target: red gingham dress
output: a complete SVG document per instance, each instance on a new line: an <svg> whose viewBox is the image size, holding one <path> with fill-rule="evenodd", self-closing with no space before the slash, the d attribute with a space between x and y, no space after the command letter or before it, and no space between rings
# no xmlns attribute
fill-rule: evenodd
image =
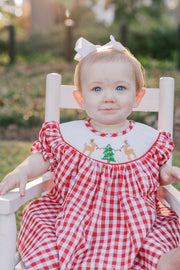
<svg viewBox="0 0 180 270"><path fill-rule="evenodd" d="M73 121L73 129L70 123L62 124L62 126L55 122L45 123L41 130L39 140L32 145L32 152L37 151L41 152L45 160L49 157L50 163L50 170L54 171L54 187L49 193L29 204L24 210L22 224L18 240L18 249L27 268L35 270L68 270L85 269L93 270L98 269L121 270L155 270L159 259L161 255L178 246L180 234L178 217L174 212L163 205L157 199L157 191L159 184L159 167L168 160L173 150L173 144L169 134L155 131L150 127L131 121L128 129L120 133L114 134L105 134L99 133L91 128L88 120ZM118 147L118 142L134 144L135 149L144 141L145 150L141 150L132 161L118 162L99 160L82 153L80 146L87 132L87 138L99 143L104 140L111 142L112 147L107 154L107 147L100 146L96 148L102 156L106 156L114 151L120 158L123 153L123 143ZM66 135L63 135L63 127L65 127ZM71 145L69 137L74 137ZM81 136L76 138L73 134ZM144 130L144 136L142 136L142 130ZM124 153L124 159L128 157ZM114 146L112 140L116 141ZM115 153L113 158L117 159Z"/></svg>

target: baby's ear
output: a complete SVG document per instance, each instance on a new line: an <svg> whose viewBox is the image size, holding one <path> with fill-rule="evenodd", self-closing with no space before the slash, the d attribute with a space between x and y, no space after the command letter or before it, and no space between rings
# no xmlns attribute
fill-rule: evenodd
<svg viewBox="0 0 180 270"><path fill-rule="evenodd" d="M77 90L74 90L73 93L73 95L79 105L83 110L84 108L84 102L81 92Z"/></svg>
<svg viewBox="0 0 180 270"><path fill-rule="evenodd" d="M135 107L137 107L141 101L145 93L145 89L140 89L142 90L138 91L137 95L136 93Z"/></svg>

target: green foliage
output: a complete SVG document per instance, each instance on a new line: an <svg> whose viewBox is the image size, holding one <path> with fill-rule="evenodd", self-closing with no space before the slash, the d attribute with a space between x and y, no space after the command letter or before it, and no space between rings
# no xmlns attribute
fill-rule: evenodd
<svg viewBox="0 0 180 270"><path fill-rule="evenodd" d="M7 50L7 46L5 41L1 40L0 41L0 51L1 53L6 51Z"/></svg>
<svg viewBox="0 0 180 270"><path fill-rule="evenodd" d="M128 31L128 40L127 45L136 56L145 56L157 59L162 59L167 58L176 61L177 42L177 30L175 24L175 14L167 10L163 4L164 0L153 0L150 5L147 5L145 1L140 0L136 1L127 1L123 0L119 1L113 0L106 0L107 6L113 3L115 5L116 17L114 24L108 27L98 21L90 8L84 5L83 1L58 1L60 5L58 13L57 24L48 34L33 34L29 35L20 29L16 21L17 42L16 47L18 56L18 60L25 61L29 63L35 62L48 63L53 57L54 60L65 57L66 39L66 28L64 23L65 19L65 9L70 8L70 18L74 20L74 25L72 28L72 50L76 40L81 36L86 38L97 44L103 44L108 41L109 34L113 34L118 40L121 30L122 23L126 23ZM1 54L7 50L7 32L0 35L0 48ZM97 2L96 0L92 0L91 2Z"/></svg>
<svg viewBox="0 0 180 270"><path fill-rule="evenodd" d="M19 113L15 111L11 111L11 112L8 113L10 114L1 114L0 119L0 126L7 126L11 124L16 124L20 126L22 125L22 121L23 117L22 114Z"/></svg>
<svg viewBox="0 0 180 270"><path fill-rule="evenodd" d="M113 3L115 7L115 20L117 21L121 20L126 21L129 23L134 22L139 14L143 12L146 16L150 16L155 19L156 19L158 15L159 18L164 11L165 10L164 1L165 0L153 0L147 4L147 2L143 0L138 0L134 1L130 0L123 0L119 1L115 0L106 0L108 3L109 4ZM120 15L121 13L121 17Z"/></svg>
<svg viewBox="0 0 180 270"><path fill-rule="evenodd" d="M173 60L174 56L174 55L177 50L178 39L177 30L175 29L160 28L156 27L157 28L152 28L147 32L141 32L136 30L132 31L129 33L128 46L131 51L136 55L145 55L146 57L150 57L155 59L159 59L163 60L164 59Z"/></svg>

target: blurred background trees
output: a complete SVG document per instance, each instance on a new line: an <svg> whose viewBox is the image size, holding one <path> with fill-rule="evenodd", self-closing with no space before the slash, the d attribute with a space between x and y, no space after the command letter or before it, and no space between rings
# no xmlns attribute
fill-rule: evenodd
<svg viewBox="0 0 180 270"><path fill-rule="evenodd" d="M179 0L62 0L0 0L0 113L0 126L6 127L12 124L23 127L31 127L40 125L44 118L44 101L45 75L50 72L57 72L63 74L63 83L73 83L73 73L75 65L75 61L73 61L75 42L81 35L96 44L104 44L108 42L110 34L113 34L115 38L125 44L135 55L141 62L146 70L146 79L147 85L156 87L160 76L171 76L175 78L176 82L176 104L179 108L180 100L180 77L177 68L180 61L180 47L179 34L180 36ZM16 61L14 65L10 65L8 51L12 42L9 36L11 27L8 25L14 26L15 32ZM8 131L8 135L13 133ZM180 119L179 115L176 119ZM4 133L0 130L0 134Z"/></svg>
<svg viewBox="0 0 180 270"><path fill-rule="evenodd" d="M43 52L57 56L65 56L65 49L66 45L67 31L71 30L71 34L72 46L74 46L75 41L79 36L83 36L91 40L95 43L103 43L107 42L110 34L112 34L125 45L136 55L146 56L157 59L170 59L177 62L178 56L178 47L180 42L178 39L178 29L179 19L178 8L179 0L75 0L0 0L0 26L6 25L10 23L15 24L17 31L17 50L22 55L30 56L32 53L36 55ZM4 36L0 34L0 50L3 52L4 46L3 40ZM72 25L66 25L67 18L73 21Z"/></svg>

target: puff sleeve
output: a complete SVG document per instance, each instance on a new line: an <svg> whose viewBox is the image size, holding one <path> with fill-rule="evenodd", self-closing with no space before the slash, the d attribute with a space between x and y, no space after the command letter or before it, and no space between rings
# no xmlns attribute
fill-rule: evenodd
<svg viewBox="0 0 180 270"><path fill-rule="evenodd" d="M48 158L50 162L50 166L49 170L51 171L54 171L54 169L57 165L57 158L53 150L53 146L57 144L61 140L60 136L60 132L59 123L55 122L51 121L53 122L48 122L44 123L40 131L39 135L39 139L33 143L33 144L31 147L31 153L38 152L42 153L45 162Z"/></svg>
<svg viewBox="0 0 180 270"><path fill-rule="evenodd" d="M155 145L155 149L154 149L157 160L159 166L161 166L167 162L170 158L174 149L174 145L171 138L171 134L167 132L160 132L159 135L158 139Z"/></svg>

